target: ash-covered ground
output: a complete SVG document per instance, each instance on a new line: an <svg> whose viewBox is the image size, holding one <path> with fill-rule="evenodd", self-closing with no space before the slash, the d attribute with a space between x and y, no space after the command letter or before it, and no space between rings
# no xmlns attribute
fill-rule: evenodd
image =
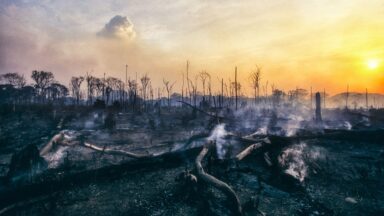
<svg viewBox="0 0 384 216"><path fill-rule="evenodd" d="M338 110L325 110L322 122L315 121L311 110L295 107L283 107L273 110L242 107L239 111L223 110L219 113L220 118L186 107L176 107L141 113L99 110L88 108L72 108L34 107L27 109L21 107L14 111L2 112L0 136L0 215L232 215L234 206L221 191L197 178L196 185L185 181L181 177L187 172L196 176L195 160L203 145L209 140L215 142L215 149L203 163L205 171L226 183L235 191L240 200L244 215L384 215L383 175L384 161L384 151L382 141L384 137L383 117L384 112L379 110L364 111ZM257 139L270 139L270 144L255 151L239 162L233 158ZM139 159L108 153L106 149L121 150L143 155L151 155L150 158ZM54 136L63 133L63 143L56 142L45 154L40 154ZM85 147L83 143L91 143L104 149L100 151Z"/></svg>

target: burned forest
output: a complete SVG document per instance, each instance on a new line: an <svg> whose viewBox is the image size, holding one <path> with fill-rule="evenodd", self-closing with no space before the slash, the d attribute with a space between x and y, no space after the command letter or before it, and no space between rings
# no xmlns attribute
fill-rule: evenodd
<svg viewBox="0 0 384 216"><path fill-rule="evenodd" d="M99 78L88 75L84 77L72 77L69 88L55 81L53 72L32 71L33 84L26 85L25 78L18 74L6 74L1 76L4 83L1 87L1 154L0 215L90 215L94 214L111 215L269 215L377 215L383 214L383 175L384 155L382 144L384 133L384 110L363 104L358 108L349 106L350 101L343 107L331 107L331 98L320 92L313 93L299 88L286 92L273 88L261 96L259 92L261 72L259 68L250 75L255 94L249 98L241 94L241 83L220 80L221 90L213 93L209 73L204 71L196 75L196 81L188 78L189 85L183 85L182 94L172 92L174 83L163 79L164 88L155 98L149 75L144 75L138 80L129 80L125 83L117 78ZM200 92L197 87L198 81L202 83Z"/></svg>
<svg viewBox="0 0 384 216"><path fill-rule="evenodd" d="M323 0L225 1L187 0L158 1L148 0L0 0L0 216L73 216L125 215L132 216L376 216L384 215L384 26L384 0L353 0L341 1Z"/></svg>

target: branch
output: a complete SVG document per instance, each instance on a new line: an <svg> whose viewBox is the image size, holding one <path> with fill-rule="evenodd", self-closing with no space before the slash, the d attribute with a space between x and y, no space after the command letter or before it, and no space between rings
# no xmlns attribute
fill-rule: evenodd
<svg viewBox="0 0 384 216"><path fill-rule="evenodd" d="M241 152L240 153L236 155L236 160L239 161L243 159L250 154L255 150L261 147L262 145L262 143L255 143L257 144L253 144L249 146Z"/></svg>
<svg viewBox="0 0 384 216"><path fill-rule="evenodd" d="M106 147L100 147L90 143L85 142L84 141L83 146L90 148L94 150L103 152L103 153L121 155L126 156L137 159L153 157L153 155L151 154L146 154L148 155L134 153L122 150L105 148Z"/></svg>
<svg viewBox="0 0 384 216"><path fill-rule="evenodd" d="M231 201L235 206L236 204L235 213L237 215L242 215L242 209L240 201L237 195L233 189L227 184L224 182L205 172L203 168L201 163L202 161L209 151L209 145L205 145L198 156L197 157L195 161L195 165L197 170L197 176L206 183L211 185L223 192ZM208 143L212 145L212 142Z"/></svg>
<svg viewBox="0 0 384 216"><path fill-rule="evenodd" d="M243 159L254 151L268 144L270 144L269 140L267 140L253 144L249 146L241 152L240 153L235 156L237 157L235 157L237 161L239 161Z"/></svg>

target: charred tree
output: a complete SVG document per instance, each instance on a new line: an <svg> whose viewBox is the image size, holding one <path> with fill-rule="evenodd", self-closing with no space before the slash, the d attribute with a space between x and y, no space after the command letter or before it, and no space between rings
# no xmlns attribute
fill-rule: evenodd
<svg viewBox="0 0 384 216"><path fill-rule="evenodd" d="M321 109L321 97L319 92L318 91L315 95L316 99L316 122L322 122Z"/></svg>

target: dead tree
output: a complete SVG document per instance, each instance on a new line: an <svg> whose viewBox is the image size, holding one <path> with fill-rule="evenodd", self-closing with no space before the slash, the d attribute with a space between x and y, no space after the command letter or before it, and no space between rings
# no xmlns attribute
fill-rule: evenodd
<svg viewBox="0 0 384 216"><path fill-rule="evenodd" d="M95 82L96 97L101 97L99 96L103 94L104 84L103 80L99 78L95 78L94 82ZM104 99L103 97L102 99Z"/></svg>
<svg viewBox="0 0 384 216"><path fill-rule="evenodd" d="M81 83L82 83L84 79L85 78L81 76L79 77L72 77L70 83L70 87L72 92L72 96L76 98L76 104L79 105L80 97Z"/></svg>
<svg viewBox="0 0 384 216"><path fill-rule="evenodd" d="M237 110L238 101L238 98L240 90L241 90L241 86L239 82L232 82L230 87L233 95L233 91L234 92L235 98L235 106ZM232 97L234 96L230 96Z"/></svg>
<svg viewBox="0 0 384 216"><path fill-rule="evenodd" d="M92 89L91 91L92 80L93 78L92 76L88 74L88 73L87 71L85 79L87 83L87 101L89 106L90 104L92 99L90 98L92 98L91 93Z"/></svg>
<svg viewBox="0 0 384 216"><path fill-rule="evenodd" d="M147 92L147 88L150 82L150 79L146 73L140 80L141 82L142 88L143 98L144 106L146 106Z"/></svg>
<svg viewBox="0 0 384 216"><path fill-rule="evenodd" d="M172 90L174 85L176 82L175 82L171 84L170 83L170 82L164 79L163 78L163 83L165 87L165 89L167 92L168 107L172 106L171 105L170 100L170 95L172 94Z"/></svg>
<svg viewBox="0 0 384 216"><path fill-rule="evenodd" d="M187 87L187 91L189 95L190 103L192 103L191 93L190 89L189 76L189 62L187 59L186 68L186 73Z"/></svg>
<svg viewBox="0 0 384 216"><path fill-rule="evenodd" d="M188 78L188 82L191 88L191 92L190 93L192 99L193 97L194 105L195 107L197 104L197 75L195 78L195 82L193 82L189 79Z"/></svg>
<svg viewBox="0 0 384 216"><path fill-rule="evenodd" d="M210 79L210 77L209 73L205 72L207 71L203 71L198 74L200 75L198 75L202 83L203 91L203 101L205 101L206 91L205 92L206 88L206 83L207 79Z"/></svg>
<svg viewBox="0 0 384 216"><path fill-rule="evenodd" d="M237 111L238 105L238 99L237 84L237 67L235 67L235 106Z"/></svg>
<svg viewBox="0 0 384 216"><path fill-rule="evenodd" d="M322 121L321 112L321 97L319 92L318 91L315 95L316 99L316 122L318 122L318 123Z"/></svg>
<svg viewBox="0 0 384 216"><path fill-rule="evenodd" d="M181 100L184 101L184 73L182 73L182 86L181 91L182 89L181 94Z"/></svg>
<svg viewBox="0 0 384 216"><path fill-rule="evenodd" d="M254 93L254 98L256 104L259 96L259 89L261 77L261 69L257 64L256 67L253 71L251 71L250 77L251 85L253 89Z"/></svg>
<svg viewBox="0 0 384 216"><path fill-rule="evenodd" d="M128 90L129 104L133 105L132 106L132 110L133 109L136 107L136 103L137 99L136 98L137 86L137 82L134 80L130 80L129 78L128 83Z"/></svg>

